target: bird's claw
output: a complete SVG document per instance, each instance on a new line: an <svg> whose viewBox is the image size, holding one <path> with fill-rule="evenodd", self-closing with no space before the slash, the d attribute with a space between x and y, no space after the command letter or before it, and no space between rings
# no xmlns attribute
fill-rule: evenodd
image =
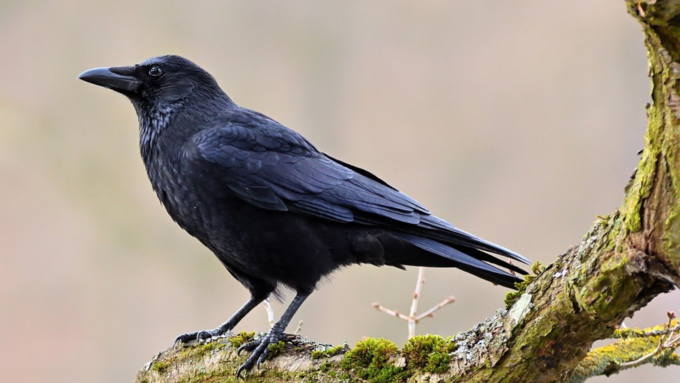
<svg viewBox="0 0 680 383"><path fill-rule="evenodd" d="M245 350L246 351L251 352L256 349L259 344L260 339L256 341L248 342L240 346L237 350L237 355L240 355L241 352Z"/></svg>
<svg viewBox="0 0 680 383"><path fill-rule="evenodd" d="M212 330L203 330L195 332L183 334L177 337L174 342L173 347L181 343L185 344L194 341L200 341L213 338L222 335L229 331L219 328Z"/></svg>
<svg viewBox="0 0 680 383"><path fill-rule="evenodd" d="M267 359L269 352L269 347L266 347L263 352L259 357L256 364L257 369L261 369L260 368L261 363L265 361Z"/></svg>
<svg viewBox="0 0 680 383"><path fill-rule="evenodd" d="M269 333L261 338L244 344L239 347L237 351L237 355L240 355L241 351L253 352L244 363L239 368L236 374L237 378L242 379L241 373L244 371L250 371L254 366L259 369L261 364L266 360L269 354L269 345L276 344L280 341L288 342L295 338L295 336L278 332L270 331Z"/></svg>

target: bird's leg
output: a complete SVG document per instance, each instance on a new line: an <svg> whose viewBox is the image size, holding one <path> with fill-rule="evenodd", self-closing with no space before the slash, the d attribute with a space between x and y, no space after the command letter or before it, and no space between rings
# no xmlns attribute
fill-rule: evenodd
<svg viewBox="0 0 680 383"><path fill-rule="evenodd" d="M257 297L252 297L225 322L216 328L211 330L203 330L201 331L183 334L179 336L175 339L174 345L181 343L186 343L190 341L207 339L222 335L231 330L254 308L262 302L265 298Z"/></svg>
<svg viewBox="0 0 680 383"><path fill-rule="evenodd" d="M244 350L253 352L243 365L240 366L237 372L237 377L241 378L242 371L246 370L251 370L255 363L258 367L264 361L265 361L269 352L269 344L276 344L280 341L286 341L290 339L285 336L284 331L294 315L309 294L298 293L279 320L270 330L266 335L259 339L245 344L238 348L237 354Z"/></svg>

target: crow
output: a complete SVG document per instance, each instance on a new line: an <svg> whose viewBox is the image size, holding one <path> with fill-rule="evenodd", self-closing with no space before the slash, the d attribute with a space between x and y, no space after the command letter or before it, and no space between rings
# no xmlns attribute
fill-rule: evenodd
<svg viewBox="0 0 680 383"><path fill-rule="evenodd" d="M214 329L183 334L176 338L174 345L219 336L228 332L255 307L281 287L291 288L297 294L280 319L265 336L238 348L253 353L237 371L238 376L266 360L270 344L291 339L283 333L292 317L322 278L340 267L356 264L386 265L401 268L405 266L454 267L501 286L512 288L520 278L493 265L522 274L527 273L512 263L496 258L493 254L529 264L525 257L468 233L431 214L425 207L371 173L321 152L301 135L261 113L238 106L219 86L213 76L192 62L179 56L169 55L152 58L133 66L90 69L79 75L81 80L124 94L132 103L139 119L141 156L154 191L173 220L213 252L233 277L249 290L251 298L224 323Z"/></svg>

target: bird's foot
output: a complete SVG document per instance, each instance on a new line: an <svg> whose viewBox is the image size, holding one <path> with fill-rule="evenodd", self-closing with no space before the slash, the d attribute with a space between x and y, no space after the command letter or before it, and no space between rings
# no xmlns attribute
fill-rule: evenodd
<svg viewBox="0 0 680 383"><path fill-rule="evenodd" d="M178 345L180 343L186 344L192 341L200 341L220 336L230 331L231 330L227 328L221 326L212 330L205 330L189 333L183 334L177 337L174 342L173 347Z"/></svg>
<svg viewBox="0 0 680 383"><path fill-rule="evenodd" d="M271 329L270 332L261 338L244 344L237 349L237 354L239 354L243 351L252 352L249 358L241 365L237 371L237 378L242 378L241 374L244 370L249 372L255 365L259 369L261 363L266 360L270 350L268 346L278 344L279 341L289 342L296 338L298 335L286 334L279 330Z"/></svg>

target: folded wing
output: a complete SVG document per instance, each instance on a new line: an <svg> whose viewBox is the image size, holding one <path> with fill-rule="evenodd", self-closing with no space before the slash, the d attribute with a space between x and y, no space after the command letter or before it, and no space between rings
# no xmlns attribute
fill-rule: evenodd
<svg viewBox="0 0 680 383"><path fill-rule="evenodd" d="M194 171L210 172L212 178L219 178L239 198L262 209L291 212L339 222L385 227L401 234L401 238L419 248L444 257L453 257L468 268L482 272L509 274L488 264L492 263L523 273L522 269L494 257L490 253L508 257L524 263L530 262L523 256L458 229L447 222L430 214L423 206L370 173L332 158L318 151L300 135L270 120L266 120L263 124L252 126L228 124L199 132L185 145L183 163Z"/></svg>

